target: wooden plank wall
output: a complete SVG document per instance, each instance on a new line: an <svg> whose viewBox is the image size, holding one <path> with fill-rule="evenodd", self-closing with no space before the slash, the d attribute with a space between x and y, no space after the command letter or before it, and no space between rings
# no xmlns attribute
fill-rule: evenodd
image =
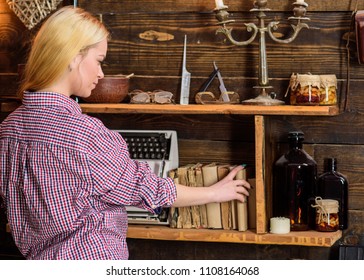
<svg viewBox="0 0 364 280"><path fill-rule="evenodd" d="M231 45L222 34L215 34L218 27L213 11L215 0L174 0L154 1L106 0L102 1L80 0L79 5L100 17L112 34L104 70L106 74L135 74L131 81L131 89L153 90L164 89L173 92L175 101L179 102L179 94L184 34L188 37L187 56L187 69L192 74L191 92L196 93L213 69L213 60L220 67L227 89L238 92L242 100L253 97L258 93L251 87L257 84L258 46L257 38L250 46L240 47ZM267 124L269 147L274 147L267 153L272 162L284 151L287 133L292 130L302 130L305 134L305 147L315 158L322 173L323 157L338 157L338 170L348 176L350 187L349 194L350 228L343 234L362 238L364 229L364 127L362 91L364 79L364 67L358 64L355 57L354 44L350 42L350 90L348 94L348 106L344 108L347 80L347 61L346 40L350 30L351 15L355 5L355 0L327 1L306 0L309 5L307 15L311 19L308 23L311 28L302 30L296 40L289 44L278 44L267 37L267 47L269 78L279 99L283 99L292 73L334 74L338 77L341 115L333 117L311 117L271 116ZM97 115L109 128L147 128L176 129L179 135L180 157L181 164L199 161L208 162L218 159L235 163L247 162L254 169L254 118L249 116L164 115L159 115ZM6 6L5 0L0 0L0 8L5 12L0 14L0 32L8 40L0 44L0 97L14 96L17 84L17 63L23 63L29 43L37 28L29 32ZM244 40L248 38L244 23L257 21L250 11L254 1L226 0L232 19L236 20L233 33L237 40ZM276 32L276 36L285 36L291 32L287 19L292 15L292 0L267 1L270 11L266 20L279 20L282 26ZM181 258L218 258L212 251L215 245L189 243L165 242L171 248L185 248ZM297 256L292 248L274 248L276 258L329 258L327 251L314 257L309 253ZM137 248L140 241L129 240L133 258L171 258L175 250L141 256ZM256 246L253 253L248 254L249 258L272 258L266 246L266 256ZM237 252L229 251L231 258L242 258L241 250L246 251L244 245L239 245ZM158 242L144 241L146 248L162 250ZM208 90L218 95L218 83L216 79ZM6 26L1 20L6 16L10 19ZM358 9L364 9L364 1L359 1ZM316 253L323 251L318 248L311 249ZM73 1L64 1L63 5L72 4ZM224 245L218 244L219 249L224 250ZM190 101L194 102L193 95Z"/></svg>

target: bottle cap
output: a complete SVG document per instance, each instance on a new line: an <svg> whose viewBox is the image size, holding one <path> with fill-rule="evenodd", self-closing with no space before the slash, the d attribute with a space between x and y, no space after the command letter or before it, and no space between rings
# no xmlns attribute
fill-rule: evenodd
<svg viewBox="0 0 364 280"><path fill-rule="evenodd" d="M333 157L334 158L325 158L325 167L327 171L336 170L337 163L337 159Z"/></svg>
<svg viewBox="0 0 364 280"><path fill-rule="evenodd" d="M292 131L288 133L288 138L291 139L303 140L304 138L304 133L301 131Z"/></svg>

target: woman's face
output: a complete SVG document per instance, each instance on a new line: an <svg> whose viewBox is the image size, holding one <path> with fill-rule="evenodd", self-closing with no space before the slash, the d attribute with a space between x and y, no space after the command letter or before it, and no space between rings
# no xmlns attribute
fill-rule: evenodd
<svg viewBox="0 0 364 280"><path fill-rule="evenodd" d="M75 68L77 69L72 69L76 74L72 83L72 87L71 92L76 96L85 98L90 96L91 92L96 86L98 80L103 78L104 76L101 65L102 61L105 59L107 51L107 39L105 39L93 47L89 49L85 55L79 55L76 59L77 62Z"/></svg>

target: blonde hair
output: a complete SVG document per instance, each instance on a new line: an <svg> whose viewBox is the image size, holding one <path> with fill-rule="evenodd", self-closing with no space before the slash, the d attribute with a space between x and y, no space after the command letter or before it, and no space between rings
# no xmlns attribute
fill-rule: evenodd
<svg viewBox="0 0 364 280"><path fill-rule="evenodd" d="M24 72L24 78L19 89L19 96L22 97L24 91L36 91L46 87L56 80L60 78L71 62L74 57L79 54L85 55L89 49L106 38L108 39L110 35L105 26L95 17L81 8L70 6L65 6L54 13L45 21L35 37L32 46Z"/></svg>

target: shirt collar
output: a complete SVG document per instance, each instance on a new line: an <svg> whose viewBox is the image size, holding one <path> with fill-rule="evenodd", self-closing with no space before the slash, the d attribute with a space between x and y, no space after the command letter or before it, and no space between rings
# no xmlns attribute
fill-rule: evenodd
<svg viewBox="0 0 364 280"><path fill-rule="evenodd" d="M25 91L23 96L23 100L22 102L25 107L30 109L43 108L55 108L72 113L80 114L82 111L78 103L69 97L65 96L65 95L53 92L33 92Z"/></svg>

